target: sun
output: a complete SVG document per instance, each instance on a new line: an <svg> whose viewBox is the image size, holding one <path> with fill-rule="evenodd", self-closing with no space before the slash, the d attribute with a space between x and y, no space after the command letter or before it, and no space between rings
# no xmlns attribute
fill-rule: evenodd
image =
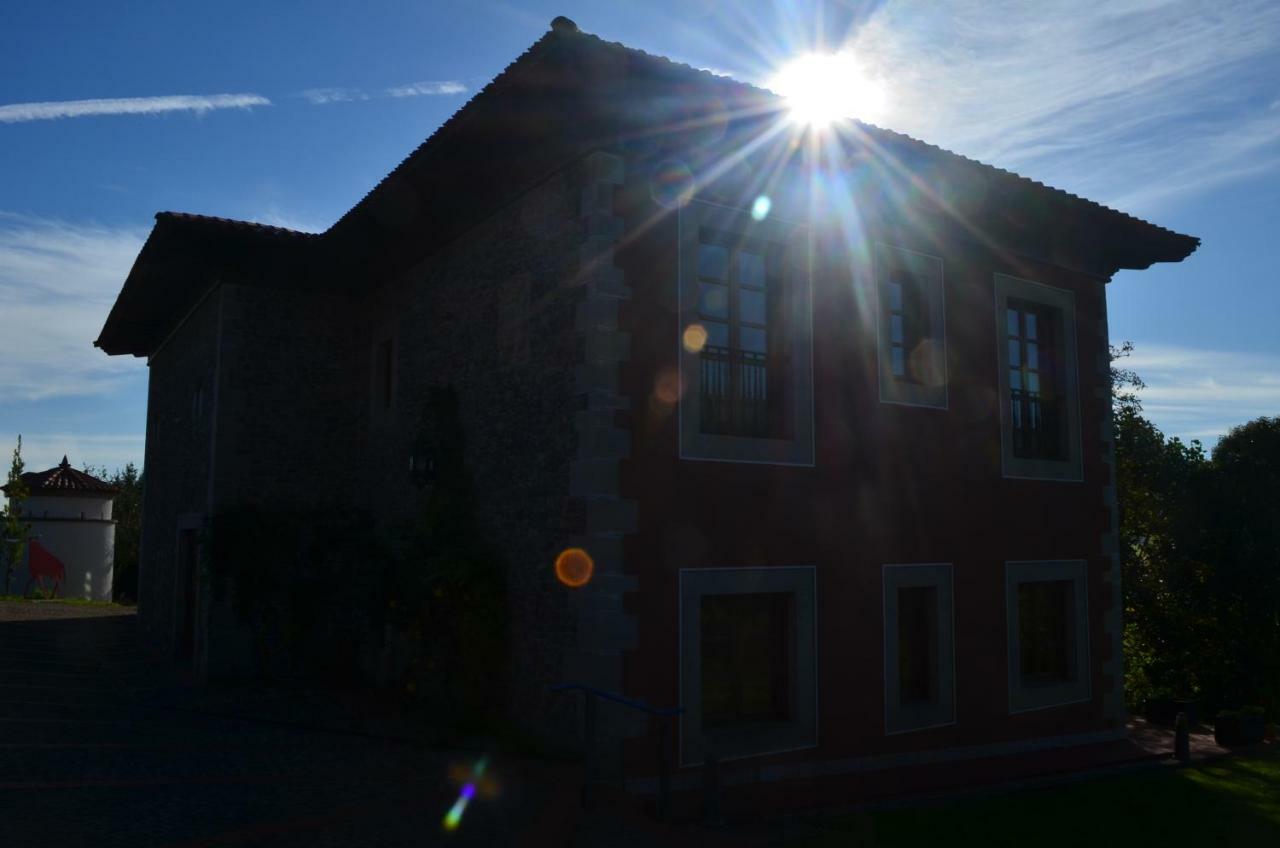
<svg viewBox="0 0 1280 848"><path fill-rule="evenodd" d="M791 119L805 125L821 127L843 118L856 118L874 123L883 112L887 98L884 83L870 76L850 51L833 53L810 53L799 56L786 63L770 80L766 87L788 99Z"/></svg>

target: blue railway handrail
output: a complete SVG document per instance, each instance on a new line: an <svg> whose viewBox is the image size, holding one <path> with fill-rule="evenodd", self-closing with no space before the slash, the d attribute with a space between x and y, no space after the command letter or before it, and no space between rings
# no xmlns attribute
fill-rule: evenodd
<svg viewBox="0 0 1280 848"><path fill-rule="evenodd" d="M595 760L594 753L596 700L603 699L662 718L673 718L684 713L683 705L670 708L656 708L642 702L585 684L577 683L564 683L550 687L552 693L582 691L584 704L584 760L585 774L582 793L583 808L591 809L593 802L592 784L595 780ZM660 821L668 821L670 785L670 766L666 744L666 722L658 722L657 751L659 788L657 802L657 814Z"/></svg>
<svg viewBox="0 0 1280 848"><path fill-rule="evenodd" d="M657 716L672 716L684 714L684 708L680 706L669 708L657 708L641 702L585 684L570 683L552 686L551 691L555 693L577 690Z"/></svg>

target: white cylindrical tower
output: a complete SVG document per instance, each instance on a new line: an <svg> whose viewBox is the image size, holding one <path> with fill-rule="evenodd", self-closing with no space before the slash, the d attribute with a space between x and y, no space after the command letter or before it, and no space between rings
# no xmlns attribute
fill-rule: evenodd
<svg viewBox="0 0 1280 848"><path fill-rule="evenodd" d="M23 473L22 479L30 494L21 509L23 519L30 525L30 536L64 564L65 579L59 592L60 597L110 601L112 597L115 522L112 517L113 498L119 490L92 475L73 469L64 455L61 465L47 471ZM10 592L25 593L30 581L27 556L14 572Z"/></svg>

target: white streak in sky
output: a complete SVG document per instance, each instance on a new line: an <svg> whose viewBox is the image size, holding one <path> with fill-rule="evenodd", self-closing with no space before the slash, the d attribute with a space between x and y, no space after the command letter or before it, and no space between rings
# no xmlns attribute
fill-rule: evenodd
<svg viewBox="0 0 1280 848"><path fill-rule="evenodd" d="M99 99L9 104L0 106L0 123L14 123L91 116L153 114L180 111L189 111L201 114L212 110L271 105L271 101L258 94L218 94L214 95L181 95L148 97Z"/></svg>
<svg viewBox="0 0 1280 848"><path fill-rule="evenodd" d="M399 98L404 97L423 96L454 95L464 93L468 90L465 85L457 81L439 81L435 82L425 81L387 88L384 93L388 96Z"/></svg>

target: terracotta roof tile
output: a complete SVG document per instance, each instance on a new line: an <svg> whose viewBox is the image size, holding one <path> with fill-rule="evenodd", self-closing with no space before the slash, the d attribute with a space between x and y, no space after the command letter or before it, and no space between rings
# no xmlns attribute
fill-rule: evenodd
<svg viewBox="0 0 1280 848"><path fill-rule="evenodd" d="M215 228L231 230L260 235L290 239L309 239L318 237L318 234L305 232L256 222L182 212L162 211L155 214L156 219L165 219L198 225L205 225Z"/></svg>
<svg viewBox="0 0 1280 848"><path fill-rule="evenodd" d="M118 493L119 489L89 474L72 468L64 454L62 462L56 467L40 472L27 472L21 475L21 479L32 495L65 494L69 495L84 494L113 495ZM7 495L8 486L0 487Z"/></svg>

